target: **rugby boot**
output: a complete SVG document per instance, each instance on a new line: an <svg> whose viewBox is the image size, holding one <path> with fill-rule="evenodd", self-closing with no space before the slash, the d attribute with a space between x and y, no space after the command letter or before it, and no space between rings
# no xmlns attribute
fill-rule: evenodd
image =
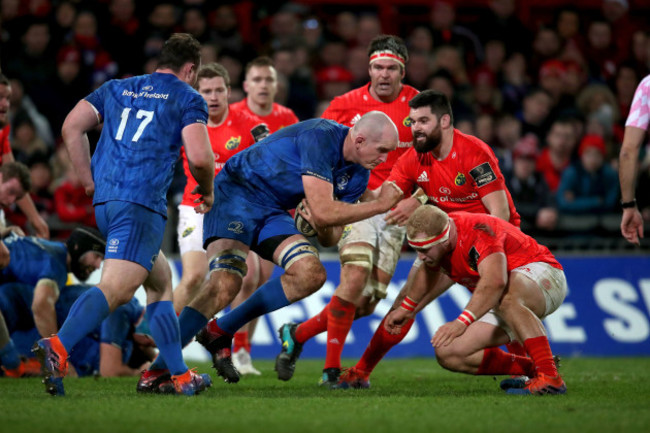
<svg viewBox="0 0 650 433"><path fill-rule="evenodd" d="M210 352L213 362L213 366L216 370L218 375L222 377L226 383L237 383L240 379L240 374L233 364L231 355L232 337L210 331L206 325L196 336L196 340Z"/></svg>
<svg viewBox="0 0 650 433"><path fill-rule="evenodd" d="M366 373L354 367L350 367L352 368L345 369L341 375L335 388L343 389L347 389L351 388L356 389L366 389L370 388L369 374Z"/></svg>
<svg viewBox="0 0 650 433"><path fill-rule="evenodd" d="M67 359L69 355L56 334L55 336L41 339L33 346L32 350L36 355L42 367L43 378L42 382L45 386L47 392L54 396L64 396L65 394L62 378L67 374L68 366Z"/></svg>
<svg viewBox="0 0 650 433"><path fill-rule="evenodd" d="M566 386L560 375L553 377L549 377L542 373L539 373L527 382L523 388L511 388L506 391L508 394L517 395L547 395L566 394Z"/></svg>
<svg viewBox="0 0 650 433"><path fill-rule="evenodd" d="M295 336L295 332L298 325L288 323L281 326L278 331L280 339L282 343L281 353L276 358L275 369L280 380L287 381L291 379L295 371L296 362L302 352L303 344L298 342Z"/></svg>
<svg viewBox="0 0 650 433"><path fill-rule="evenodd" d="M137 384L136 391L140 393L167 394L174 394L175 392L174 386L171 380L171 375L168 369L155 369L153 370L145 370L143 371Z"/></svg>
<svg viewBox="0 0 650 433"><path fill-rule="evenodd" d="M179 395L193 396L198 394L211 386L212 380L208 374L198 374L192 369L188 369L184 374L171 376L171 381L174 386L175 393Z"/></svg>
<svg viewBox="0 0 650 433"><path fill-rule="evenodd" d="M500 382L500 386L502 390L506 391L512 388L521 389L525 387L527 382L530 378L524 375L519 376L512 376L509 378L505 379ZM559 355L554 355L553 358L557 369L561 368L561 359Z"/></svg>
<svg viewBox="0 0 650 433"><path fill-rule="evenodd" d="M232 355L233 364L237 370L241 375L261 375L261 372L253 366L252 361L250 354L246 349L242 347L236 352Z"/></svg>

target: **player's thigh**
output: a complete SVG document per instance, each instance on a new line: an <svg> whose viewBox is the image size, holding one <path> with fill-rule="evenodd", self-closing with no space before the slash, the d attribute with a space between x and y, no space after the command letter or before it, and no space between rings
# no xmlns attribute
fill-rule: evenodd
<svg viewBox="0 0 650 433"><path fill-rule="evenodd" d="M502 345L507 343L511 340L507 332L501 327L495 324L482 321L478 321L471 324L463 334L457 338L447 347L435 349L442 354L449 353L460 356L467 356L472 354L487 347L493 347Z"/></svg>
<svg viewBox="0 0 650 433"><path fill-rule="evenodd" d="M524 305L536 314L539 318L543 319L557 309L565 299L568 289L566 278L563 271L553 267L546 263L536 262L513 269L510 274L508 292Z"/></svg>

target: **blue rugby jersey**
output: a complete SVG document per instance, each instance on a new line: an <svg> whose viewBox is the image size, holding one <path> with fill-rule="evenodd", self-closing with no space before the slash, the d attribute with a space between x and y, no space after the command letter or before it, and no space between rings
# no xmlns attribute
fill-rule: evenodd
<svg viewBox="0 0 650 433"><path fill-rule="evenodd" d="M181 132L184 127L194 123L207 124L207 104L198 92L172 74L155 73L119 80L110 80L85 98L97 110L104 123L101 135L92 159L92 171L95 184L94 205L114 200L137 203L165 216L167 212L166 194L172 180L175 162L179 157L182 144Z"/></svg>

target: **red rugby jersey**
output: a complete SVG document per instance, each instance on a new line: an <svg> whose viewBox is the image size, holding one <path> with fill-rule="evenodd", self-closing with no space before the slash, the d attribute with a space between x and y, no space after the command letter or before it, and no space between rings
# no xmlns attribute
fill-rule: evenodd
<svg viewBox="0 0 650 433"><path fill-rule="evenodd" d="M463 212L456 212L448 214L456 225L458 236L454 250L440 262L439 266L454 281L473 291L479 279L478 264L486 257L494 253L502 253L506 255L508 273L516 268L535 262L544 262L558 269L563 269L547 247L539 244L531 237L525 234L516 227L492 215Z"/></svg>
<svg viewBox="0 0 650 433"><path fill-rule="evenodd" d="M9 139L10 133L10 126L8 123L5 127L0 130L0 165L3 161L4 155L11 152L11 148Z"/></svg>
<svg viewBox="0 0 650 433"><path fill-rule="evenodd" d="M371 172L368 189L376 189L388 178L392 168L399 157L412 147L413 141L409 115L410 111L408 103L418 92L414 87L403 85L398 97L390 103L384 103L373 98L369 91L369 84L334 98L321 117L333 120L347 126L353 126L362 115L370 111L382 111L391 118L397 127L399 135L399 140L397 148L389 154L387 160L373 169Z"/></svg>
<svg viewBox="0 0 650 433"><path fill-rule="evenodd" d="M215 155L215 175L219 173L228 159L235 154L245 149L261 139L268 135L268 128L264 125L256 118L249 116L245 113L240 111L229 110L228 116L221 125L215 127L207 126L208 134L212 149ZM181 204L191 206L197 206L193 201L200 196L191 193L197 185L196 181L190 173L187 156L184 147L181 150L181 155L183 162L183 167L187 180Z"/></svg>
<svg viewBox="0 0 650 433"><path fill-rule="evenodd" d="M241 101L231 104L229 108L233 111L243 111L249 115L257 118L268 126L270 133L272 133L284 127L297 123L298 119L292 110L286 107L273 102L271 114L264 116L260 116L251 111L248 106L245 98Z"/></svg>
<svg viewBox="0 0 650 433"><path fill-rule="evenodd" d="M510 212L510 223L520 227L520 217L517 212L498 165L498 161L490 147L479 139L454 129L453 144L449 155L439 162L430 152L420 154L412 147L397 161L388 179L395 182L408 198L415 186L420 186L426 193L430 201L446 212L463 211L475 213L489 213L480 198L494 191L505 190Z"/></svg>

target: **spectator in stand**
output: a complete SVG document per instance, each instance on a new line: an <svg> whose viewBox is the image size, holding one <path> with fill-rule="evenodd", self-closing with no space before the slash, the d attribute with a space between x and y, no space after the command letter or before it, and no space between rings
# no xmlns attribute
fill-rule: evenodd
<svg viewBox="0 0 650 433"><path fill-rule="evenodd" d="M55 212L54 203L54 199L52 191L52 186L53 178L52 169L49 163L49 158L43 154L34 154L28 163L30 172L31 186L30 195L38 213L46 222Z"/></svg>
<svg viewBox="0 0 650 433"><path fill-rule="evenodd" d="M346 68L352 73L353 77L352 87L356 88L361 86L368 82L369 79L367 63L367 55L365 47L358 46L348 50L348 55L346 64Z"/></svg>
<svg viewBox="0 0 650 433"><path fill-rule="evenodd" d="M37 134L46 144L50 148L54 148L54 139L51 127L47 117L42 114L28 95L24 93L24 89L22 83L16 79L10 79L10 84L12 89L10 105L10 118L14 118L19 113L26 113L34 125Z"/></svg>
<svg viewBox="0 0 650 433"><path fill-rule="evenodd" d="M560 53L562 46L560 38L556 31L549 27L541 26L536 33L532 46L532 55L527 56L528 58L528 71L530 76L533 77L537 76L542 65L547 61L558 57ZM530 47L521 52L530 52Z"/></svg>
<svg viewBox="0 0 650 433"><path fill-rule="evenodd" d="M147 27L145 33L150 36L155 34L163 40L167 40L171 35L173 33L178 30L178 12L175 5L175 2L169 1L163 1L155 5L148 16Z"/></svg>
<svg viewBox="0 0 650 433"><path fill-rule="evenodd" d="M547 233L555 229L557 224L558 216L554 198L542 174L535 170L538 153L538 139L530 133L518 142L513 151L513 170L504 173L506 184L512 196L516 208L522 219L521 224L522 231L531 235L543 231Z"/></svg>
<svg viewBox="0 0 650 433"><path fill-rule="evenodd" d="M302 50L297 47L284 47L273 52L273 63L278 74L286 77L288 81L288 93L286 101L286 105L291 108L299 119L313 118L318 98L316 85L314 81L313 72L308 62L301 63L298 53Z"/></svg>
<svg viewBox="0 0 650 433"><path fill-rule="evenodd" d="M19 76L25 88L25 92L30 95L35 87L48 81L55 74L54 61L54 56L51 49L49 24L43 19L33 18L29 18L29 23L21 38L22 48L18 51L10 58L6 60L4 71L8 76L17 77Z"/></svg>
<svg viewBox="0 0 650 433"><path fill-rule="evenodd" d="M617 52L625 58L630 48L635 32L648 24L647 17L643 21L639 22L639 18L633 18L629 12L629 0L602 0L601 11L604 18L609 24L611 30L613 42Z"/></svg>
<svg viewBox="0 0 650 433"><path fill-rule="evenodd" d="M509 113L515 113L521 110L523 101L530 88L530 81L526 71L527 67L526 62L526 57L520 52L512 52L505 60L503 64L503 70L501 87L501 91L503 98L503 110Z"/></svg>
<svg viewBox="0 0 650 433"><path fill-rule="evenodd" d="M144 43L144 37L142 25L139 17L135 15L135 0L110 0L108 7L109 16L108 19L108 24L100 28L100 34L103 47L107 50L118 65L119 73L122 76L127 75L136 75L142 73L142 59L138 56L134 56L132 52L124 47L141 47ZM60 110L66 113L71 110Z"/></svg>
<svg viewBox="0 0 650 433"><path fill-rule="evenodd" d="M450 45L458 49L468 68L470 69L479 65L483 62L484 55L483 48L479 39L476 34L466 27L456 24L456 12L454 2L450 0L434 0L431 7L429 18L430 29L433 36L434 46L446 45Z"/></svg>
<svg viewBox="0 0 650 433"><path fill-rule="evenodd" d="M49 154L51 151L47 144L37 134L34 124L27 112L23 111L16 114L12 125L13 135L11 145L15 160L26 164L33 155L37 153L42 153Z"/></svg>
<svg viewBox="0 0 650 433"><path fill-rule="evenodd" d="M561 213L577 215L585 215L604 214L614 212L616 208L619 190L617 173L609 164L605 164L605 158L606 152L605 143L602 137L595 135L586 135L581 141L578 152L580 159L571 165L563 172L557 194L558 207Z"/></svg>
<svg viewBox="0 0 650 433"><path fill-rule="evenodd" d="M86 10L79 12L74 23L73 32L70 36L68 43L74 46L80 51L81 67L81 75L92 88L98 87L106 81L116 76L118 71L118 65L111 57L109 53L103 46L98 34L97 19L93 12Z"/></svg>
<svg viewBox="0 0 650 433"><path fill-rule="evenodd" d="M348 11L344 11L338 13L335 17L334 22L331 27L330 31L345 41L348 47L351 48L357 46L356 40L358 27L358 21L357 16L353 13ZM364 61L365 59L365 50L364 52Z"/></svg>
<svg viewBox="0 0 650 433"><path fill-rule="evenodd" d="M294 46L302 42L301 22L299 17L292 7L286 5L271 16L270 22L268 30L269 33L263 48L260 51L268 53L287 45Z"/></svg>
<svg viewBox="0 0 650 433"><path fill-rule="evenodd" d="M57 73L46 84L37 88L33 95L34 101L45 116L49 121L52 132L58 141L61 134L61 128L66 115L76 104L84 96L90 91L90 87L81 76L81 52L73 46L64 46L59 51L57 58Z"/></svg>
<svg viewBox="0 0 650 433"><path fill-rule="evenodd" d="M405 69L405 77L404 82L409 85L417 89L426 89L428 80L431 73L432 59L430 53L419 51L410 53L409 57L408 68Z"/></svg>
<svg viewBox="0 0 650 433"><path fill-rule="evenodd" d="M344 66L345 64L347 53L347 48L345 43L341 38L329 37L324 43L318 54L318 62L321 67L338 66Z"/></svg>
<svg viewBox="0 0 650 433"><path fill-rule="evenodd" d="M352 89L351 84L353 78L351 73L341 66L331 66L319 70L316 75L316 81L318 84L318 94L319 100L329 102L334 98L348 92Z"/></svg>
<svg viewBox="0 0 650 433"><path fill-rule="evenodd" d="M546 134L549 117L552 108L553 100L551 95L545 90L541 88L532 88L527 94L523 100L522 109L516 116L522 123L522 135L529 133L533 133L541 140Z"/></svg>
<svg viewBox="0 0 650 433"><path fill-rule="evenodd" d="M483 66L493 73L497 79L500 83L502 73L503 65L506 58L506 50L504 41L496 39L492 39L485 42L485 50L484 48L485 56Z"/></svg>
<svg viewBox="0 0 650 433"><path fill-rule="evenodd" d="M615 90L615 94L617 101L617 106L621 115L621 119L627 119L629 112L640 77L637 74L637 70L632 62L625 62L618 68L614 84Z"/></svg>
<svg viewBox="0 0 650 433"><path fill-rule="evenodd" d="M526 26L521 22L516 13L516 4L515 0L488 0L487 7L476 25L477 31L482 40L486 40L495 39L504 41L506 45L506 52L511 53L516 51L523 52L528 52L530 49L531 37L530 32Z"/></svg>
<svg viewBox="0 0 650 433"><path fill-rule="evenodd" d="M429 27L424 25L415 26L408 36L406 42L410 53L414 53L418 52L425 53L432 53L434 49L434 45L433 36Z"/></svg>
<svg viewBox="0 0 650 433"><path fill-rule="evenodd" d="M482 67L474 72L472 79L473 85L473 111L475 115L479 115L483 114L494 115L501 111L502 101L501 93L496 85L496 77L493 71L486 67Z"/></svg>
<svg viewBox="0 0 650 433"><path fill-rule="evenodd" d="M514 148L522 136L522 126L520 121L512 114L504 113L497 117L495 127L495 140L492 147L495 154L499 162L499 167L503 173L511 172L513 168L512 153Z"/></svg>
<svg viewBox="0 0 650 433"><path fill-rule="evenodd" d="M236 52L241 56L242 62L246 62L255 57L256 53L252 46L245 41L239 29L239 23L232 5L228 4L219 4L210 15L211 19L210 23L211 33L210 40L214 42L220 48ZM204 61L204 64L209 63Z"/></svg>
<svg viewBox="0 0 650 433"><path fill-rule="evenodd" d="M559 118L554 121L551 126L546 138L546 145L543 149L537 160L537 170L542 173L546 182L553 193L557 191L563 171L569 166L577 140L572 122L567 118Z"/></svg>
<svg viewBox="0 0 650 433"><path fill-rule="evenodd" d="M561 7L556 13L556 16L554 22L556 31L561 40L562 44L566 48L569 44L579 50L583 50L586 42L584 36L581 32L581 26L580 13L579 9L570 5Z"/></svg>
<svg viewBox="0 0 650 433"><path fill-rule="evenodd" d="M202 44L209 42L211 39L206 17L201 9L196 6L188 6L183 12L181 23L182 30L185 32L190 34Z"/></svg>
<svg viewBox="0 0 650 433"><path fill-rule="evenodd" d="M372 40L382 33L381 23L377 15L368 13L360 16L358 20L356 42L357 46L368 47Z"/></svg>
<svg viewBox="0 0 650 433"><path fill-rule="evenodd" d="M426 88L439 91L444 94L449 99L454 115L457 119L465 119L472 116L472 108L463 100L459 96L459 92L457 92L453 77L449 71L443 68L437 70L429 76Z"/></svg>
<svg viewBox="0 0 650 433"><path fill-rule="evenodd" d="M92 197L86 195L84 186L81 183L72 165L70 165L61 184L55 189L54 194L55 207L56 213L61 221L67 223L77 223L85 226L96 227L95 213L92 203Z"/></svg>
<svg viewBox="0 0 650 433"><path fill-rule="evenodd" d="M628 59L634 66L639 77L644 77L650 73L650 35L647 30L637 30L633 35L630 55Z"/></svg>
<svg viewBox="0 0 650 433"><path fill-rule="evenodd" d="M611 25L605 18L599 18L589 23L587 34L587 42L585 50L585 55L588 63L590 80L605 83L609 82L616 74L617 65L620 61L621 54L625 53L629 50L629 46L621 53L613 41Z"/></svg>
<svg viewBox="0 0 650 433"><path fill-rule="evenodd" d="M463 59L460 52L456 47L449 45L443 45L436 48L434 55L434 60L432 68L434 72L440 69L444 69L448 70L452 77L457 91L461 92L461 94L469 90L469 76Z"/></svg>
<svg viewBox="0 0 650 433"><path fill-rule="evenodd" d="M60 47L64 42L68 36L68 34L72 32L72 28L77 14L77 2L70 0L63 0L65 1L58 2L55 8L54 15L50 24L51 38L54 47Z"/></svg>

